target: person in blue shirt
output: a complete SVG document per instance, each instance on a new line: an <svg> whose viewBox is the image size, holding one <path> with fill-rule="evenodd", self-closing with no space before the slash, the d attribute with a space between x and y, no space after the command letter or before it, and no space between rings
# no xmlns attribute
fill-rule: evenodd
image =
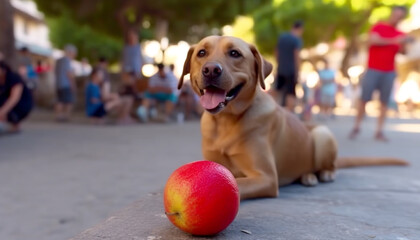
<svg viewBox="0 0 420 240"><path fill-rule="evenodd" d="M90 75L90 80L86 88L86 115L92 119L94 123L102 123L104 118L109 112L114 111L118 111L118 123L125 124L133 122L130 113L132 105L132 101L128 98L120 97L116 94L110 94L107 96L102 96L101 88L104 80L104 75L102 70L98 68L94 68Z"/></svg>
<svg viewBox="0 0 420 240"><path fill-rule="evenodd" d="M300 61L300 51L302 47L302 42L301 37L303 33L303 21L296 21L293 26L290 32L284 33L279 36L276 48L276 58L278 66L277 69L276 85L275 86L278 97L281 97L281 105L287 108L289 111L294 112L296 101L296 92L295 90L298 78L299 73Z"/></svg>
<svg viewBox="0 0 420 240"><path fill-rule="evenodd" d="M101 90L100 86L102 79L101 73L97 72L96 68L95 70L92 71L90 82L88 84L86 88L86 113L88 117L100 119L104 117L107 113L106 109L101 97Z"/></svg>
<svg viewBox="0 0 420 240"><path fill-rule="evenodd" d="M142 77L142 68L144 61L141 46L139 42L138 32L132 29L131 29L127 32L126 39L126 43L124 46L123 52L123 56L122 69L124 73L128 73L133 72L138 79Z"/></svg>
<svg viewBox="0 0 420 240"><path fill-rule="evenodd" d="M77 48L72 45L67 45L65 48L65 56L57 60L55 67L56 84L57 94L57 102L55 106L56 121L61 122L65 122L69 120L73 107L75 99L76 87L75 77L73 69L71 65L71 61L76 57L77 53Z"/></svg>

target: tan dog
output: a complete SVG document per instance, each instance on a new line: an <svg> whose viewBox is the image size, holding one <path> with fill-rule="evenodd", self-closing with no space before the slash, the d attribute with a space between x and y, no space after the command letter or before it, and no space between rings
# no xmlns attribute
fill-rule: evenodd
<svg viewBox="0 0 420 240"><path fill-rule="evenodd" d="M272 71L272 65L264 60L256 48L237 38L231 37L210 36L201 40L197 45L190 47L179 84L181 89L184 76L190 74L191 84L194 90L200 97L201 104L206 110L202 117L201 124L203 154L205 159L217 162L228 168L236 178L239 187L241 199L278 196L278 187L299 180L306 186L313 186L320 182L334 181L337 155L337 149L336 142L331 132L325 126L306 127L301 121L281 107L268 95L261 88L265 89L264 80ZM365 159L351 159L342 162L341 166L354 165L405 164L405 162L394 159L372 159L367 162L360 162Z"/></svg>

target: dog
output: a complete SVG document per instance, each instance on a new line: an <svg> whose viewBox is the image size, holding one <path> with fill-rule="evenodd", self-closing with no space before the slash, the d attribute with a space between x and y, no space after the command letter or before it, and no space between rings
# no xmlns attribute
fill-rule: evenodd
<svg viewBox="0 0 420 240"><path fill-rule="evenodd" d="M331 131L326 126L307 126L294 115L278 105L271 96L264 92L265 86L264 80L272 71L272 65L264 59L255 46L249 44L238 38L223 36L208 36L190 48L187 55L178 87L181 89L185 75L190 74L191 85L195 93L200 96L200 102L205 110L201 118L202 150L204 158L221 164L230 170L234 176L238 184L241 200L253 198L278 197L279 187L298 181L307 186L314 186L321 182L330 182L334 180L336 168L363 165L406 165L406 162L398 159L365 158L337 159L337 143Z"/></svg>

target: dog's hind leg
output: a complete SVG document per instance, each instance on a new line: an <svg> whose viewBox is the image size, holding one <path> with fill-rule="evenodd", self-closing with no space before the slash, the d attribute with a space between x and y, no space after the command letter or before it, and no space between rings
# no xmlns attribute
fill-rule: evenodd
<svg viewBox="0 0 420 240"><path fill-rule="evenodd" d="M318 180L316 175L312 173L308 173L310 174L303 174L305 175L301 176L300 181L302 185L310 187L312 186L316 186L318 184Z"/></svg>
<svg viewBox="0 0 420 240"><path fill-rule="evenodd" d="M318 173L318 178L320 182L329 182L334 181L335 177L335 162L337 158L337 145L334 136L328 128L324 126L318 126L311 129L311 134L314 141L314 172Z"/></svg>
<svg viewBox="0 0 420 240"><path fill-rule="evenodd" d="M318 172L318 178L320 182L331 182L335 180L335 170L322 170Z"/></svg>

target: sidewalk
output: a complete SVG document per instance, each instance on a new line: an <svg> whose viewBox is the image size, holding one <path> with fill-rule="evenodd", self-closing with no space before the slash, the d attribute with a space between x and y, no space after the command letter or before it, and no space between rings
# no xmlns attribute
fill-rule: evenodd
<svg viewBox="0 0 420 240"><path fill-rule="evenodd" d="M0 239L16 240L27 239L40 239L44 240L67 239L98 223L139 199L157 198L171 172L182 164L201 159L200 135L198 122L168 125L103 126L97 127L80 124L61 125L50 122L33 121L27 124L22 135L0 137L0 213ZM235 239L418 239L420 233L418 208L420 210L420 161L418 155L420 128L417 120L390 120L388 124L390 143L378 143L373 140L374 119L368 119L364 123L361 136L355 142L346 139L353 118L342 117L327 123L337 136L341 156L391 156L403 158L411 162L411 167L375 167L340 170L336 182L308 189L297 184L281 188L279 198L243 202L236 221L217 239ZM164 219L164 225L156 226L174 234L171 239L179 239L189 237L173 227ZM240 230L252 231L252 235L243 234ZM139 240L149 236L138 236Z"/></svg>

